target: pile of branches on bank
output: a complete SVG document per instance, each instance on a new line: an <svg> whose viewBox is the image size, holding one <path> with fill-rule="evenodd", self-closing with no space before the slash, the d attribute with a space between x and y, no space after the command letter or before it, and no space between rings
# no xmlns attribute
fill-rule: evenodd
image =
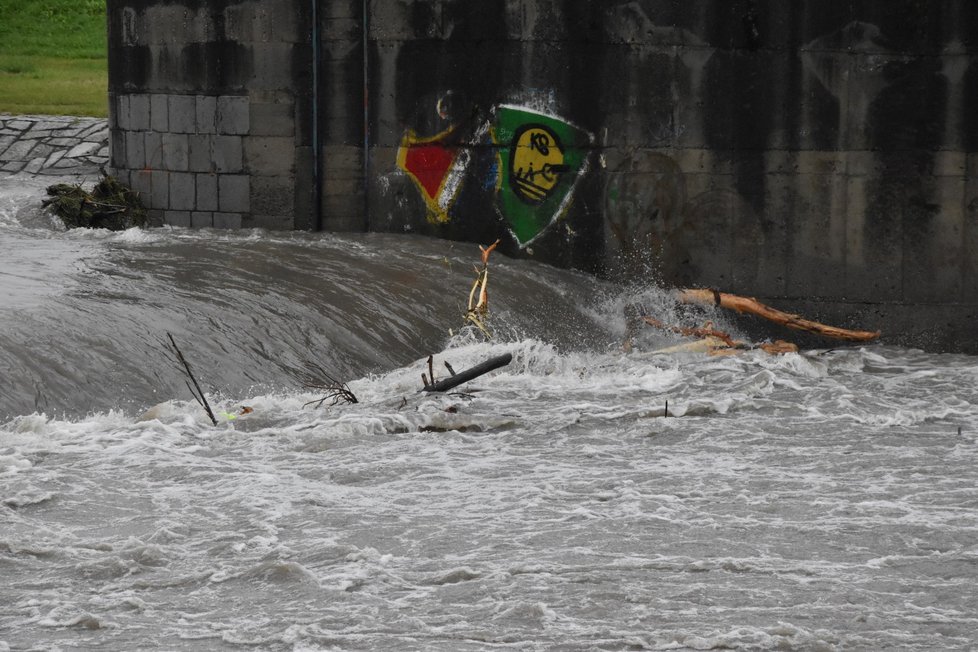
<svg viewBox="0 0 978 652"><path fill-rule="evenodd" d="M103 172L99 181L90 192L75 184L54 184L47 188L48 199L43 200L42 205L52 210L64 223L67 228L102 228L110 230L123 230L134 227L143 227L146 223L146 212L140 200L139 195L114 177Z"/></svg>

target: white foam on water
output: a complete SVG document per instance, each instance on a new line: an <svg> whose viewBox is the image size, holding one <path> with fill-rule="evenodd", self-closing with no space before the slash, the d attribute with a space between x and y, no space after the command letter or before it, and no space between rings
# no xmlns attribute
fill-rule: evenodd
<svg viewBox="0 0 978 652"><path fill-rule="evenodd" d="M0 420L0 648L385 650L590 649L971 649L978 621L973 595L978 527L978 366L974 359L878 346L771 356L757 350L730 357L654 353L660 344L680 341L669 334L640 334L631 353L622 352L625 306L637 303L697 326L662 290L645 289L575 301L576 276L500 258L492 287L533 287L538 303L529 311L515 297L493 294L494 343L483 343L470 331L411 339L417 312L428 318L420 274L435 266L440 276L471 260L460 248L441 257L423 240L405 240L395 261L390 238L199 232L180 230L64 233L27 224L3 206L0 191L0 223L6 237L48 242L92 276L131 274L158 291L205 253L215 257L190 269L220 275L222 258L254 246L233 275L215 284L213 303L181 303L181 311L142 312L174 329L209 305L208 329L273 304L273 315L311 349L316 338L362 338L359 350L401 345L399 362L344 378L359 402L315 405L324 394L291 384L206 384L219 424L215 426L179 383L158 382L152 400L85 414L42 410ZM389 274L374 295L356 285L342 315L306 313L306 303L356 277L317 276L304 268L286 268L276 282L300 298L279 304L259 279L279 248L284 247L316 270L345 251ZM207 379L232 373L226 362L281 360L237 330L202 357L203 330L177 336ZM438 377L509 352L512 363L444 395L420 392L429 351ZM126 287L94 285L72 295L82 316L138 300ZM52 298L24 297L19 310L57 306L66 283L27 255L18 262ZM92 340L87 344L120 368L135 356L147 368L166 362L155 348L124 350ZM128 386L142 376L105 373L84 383ZM25 374L40 364L44 351L24 348ZM35 383L39 392L61 377L54 363ZM466 290L472 279L460 273L444 286ZM331 327L304 331L310 320L328 318ZM175 305L190 284L166 296Z"/></svg>
<svg viewBox="0 0 978 652"><path fill-rule="evenodd" d="M959 438L954 423L977 416L970 395L942 397L940 389L966 373L957 363L914 376L915 419L888 419L906 384L883 372L869 382L862 368L891 361L885 349L767 357L759 353L720 359L558 351L538 339L488 345L466 341L435 355L459 369L504 352L514 353L513 364L461 387L458 395L419 394L424 360L349 383L361 402L316 409L314 391L218 398L215 411L236 416L213 427L193 401L169 400L142 416L115 412L69 421L31 414L0 426L0 493L7 520L0 551L11 581L2 589L9 646L57 631L84 631L88 641L124 645L142 637L163 648L189 644L292 649L478 649L482 646L679 649L841 649L872 645L928 650L938 639L946 649L967 649L977 614L969 597L978 527L974 439ZM844 399L859 418L836 410ZM670 418L660 409L668 397Z"/></svg>

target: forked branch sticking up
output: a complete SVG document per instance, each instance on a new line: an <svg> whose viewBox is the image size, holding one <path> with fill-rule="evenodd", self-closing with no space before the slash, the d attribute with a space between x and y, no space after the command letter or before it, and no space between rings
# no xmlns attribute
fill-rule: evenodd
<svg viewBox="0 0 978 652"><path fill-rule="evenodd" d="M330 406L334 406L341 402L349 404L358 403L358 399L350 389L347 384L335 379L319 365L308 362L305 376L300 379L304 387L324 392L323 398L305 403L303 407L307 405L316 404L317 408L322 406L327 400L331 400Z"/></svg>
<svg viewBox="0 0 978 652"><path fill-rule="evenodd" d="M200 386L193 373L189 364L176 344L172 335L168 331L166 334L169 340L170 346L174 352L184 371L189 378L186 384L195 400L204 408L213 425L216 426L218 422Z"/></svg>
<svg viewBox="0 0 978 652"><path fill-rule="evenodd" d="M473 324L488 338L492 337L485 323L485 319L488 315L488 293L487 289L488 279L488 261L491 253L501 241L497 239L493 244L487 247L480 245L482 265L481 269L476 266L475 270L477 277L469 293L467 309L464 317L465 321Z"/></svg>

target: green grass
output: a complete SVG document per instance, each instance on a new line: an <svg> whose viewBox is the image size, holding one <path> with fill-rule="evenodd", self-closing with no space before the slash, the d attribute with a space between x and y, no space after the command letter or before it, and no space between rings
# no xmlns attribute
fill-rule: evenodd
<svg viewBox="0 0 978 652"><path fill-rule="evenodd" d="M107 112L107 77L105 0L0 0L0 112L43 114L105 116Z"/></svg>

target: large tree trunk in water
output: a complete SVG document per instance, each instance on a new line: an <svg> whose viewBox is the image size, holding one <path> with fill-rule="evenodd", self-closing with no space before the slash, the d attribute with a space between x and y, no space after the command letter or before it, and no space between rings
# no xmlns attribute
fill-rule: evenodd
<svg viewBox="0 0 978 652"><path fill-rule="evenodd" d="M881 334L880 330L875 332L845 329L831 326L805 319L797 315L777 310L759 302L753 298L724 293L709 289L679 289L678 298L679 302L706 305L714 305L744 313L752 314L789 328L802 331L829 338L857 342L875 341Z"/></svg>

